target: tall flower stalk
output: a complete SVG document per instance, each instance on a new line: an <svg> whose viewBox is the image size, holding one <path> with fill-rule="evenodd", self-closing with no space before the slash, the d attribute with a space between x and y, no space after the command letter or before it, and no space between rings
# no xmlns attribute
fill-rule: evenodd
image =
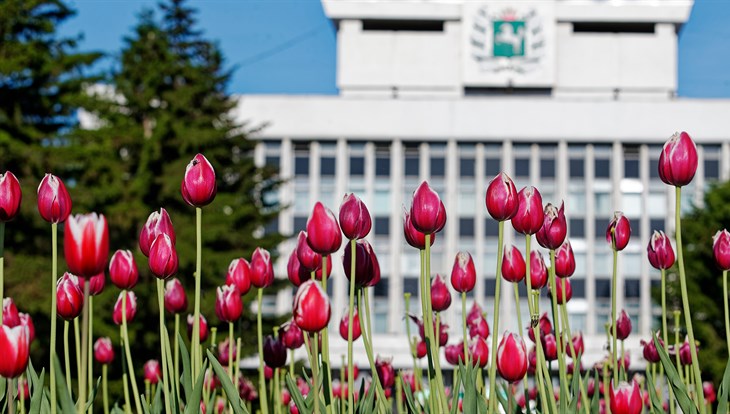
<svg viewBox="0 0 730 414"><path fill-rule="evenodd" d="M348 414L354 414L354 393L351 391L354 390L354 381L353 338L354 311L355 289L355 285L356 277L353 276L356 274L356 239L350 240L351 258L351 276L349 282L349 296L348 319L348 333L347 360L348 402Z"/></svg>
<svg viewBox="0 0 730 414"><path fill-rule="evenodd" d="M121 303L122 337L124 344L124 348L129 376L129 380L131 384L135 407L138 413L142 412L142 408L141 404L140 395L137 385L136 378L134 374L133 361L129 344L129 338L127 324L127 291L123 289L121 296Z"/></svg>
<svg viewBox="0 0 730 414"><path fill-rule="evenodd" d="M497 344L499 328L500 294L501 290L501 273L503 249L504 221L499 221L498 226L498 243L496 272L495 283L495 293L493 317L492 332L491 360L489 372L489 388L490 396L489 400L490 408L490 412L494 412L497 406L495 397L497 392L496 383L496 368Z"/></svg>

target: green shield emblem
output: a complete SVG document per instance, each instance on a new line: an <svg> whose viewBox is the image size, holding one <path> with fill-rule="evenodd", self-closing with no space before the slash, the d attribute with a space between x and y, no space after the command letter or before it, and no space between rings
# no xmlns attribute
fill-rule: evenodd
<svg viewBox="0 0 730 414"><path fill-rule="evenodd" d="M525 55L525 36L526 30L524 21L511 21L495 20L493 23L493 56L498 57L512 57Z"/></svg>

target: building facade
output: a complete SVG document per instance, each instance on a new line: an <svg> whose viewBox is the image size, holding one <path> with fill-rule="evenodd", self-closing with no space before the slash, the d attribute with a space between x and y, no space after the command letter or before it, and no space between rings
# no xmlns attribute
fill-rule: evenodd
<svg viewBox="0 0 730 414"><path fill-rule="evenodd" d="M432 250L432 272L449 275L457 251L468 251L473 255L479 276L468 302L478 301L492 323L497 255L497 224L486 212L485 193L489 181L502 170L511 176L518 188L532 184L542 192L544 203L565 204L570 239L576 254L577 270L572 279L573 297L568 306L572 330L586 334L586 364L601 358L606 338L604 325L610 321L611 248L605 241L605 229L615 210L621 210L631 220L632 240L619 257L618 306L629 312L635 329L626 346L632 350L632 363L642 365L638 343L657 327L658 310L651 298L651 288L659 283L659 273L650 267L645 252L653 229L673 233L674 191L659 180L657 166L662 144L676 131L687 130L697 142L700 161L695 181L683 190L682 210L701 204L703 191L714 182L730 179L730 101L677 99L677 32L689 15L692 1L645 0L465 1L329 0L322 5L337 29L337 80L340 93L336 96L241 96L236 112L241 121L266 122L256 152L257 163L277 166L285 182L277 196L288 207L270 228L294 236L304 228L314 203L319 200L336 212L345 193L353 192L365 200L374 219L370 239L380 260L382 280L371 292L375 353L395 357L396 366L411 366L407 343L404 293L411 293L411 311L419 315L419 254L403 239L402 214L419 182L426 179L441 194L449 217ZM332 327L336 327L347 306L347 286L340 255L336 254L332 289ZM500 331L517 329L513 287L502 283ZM460 340L460 300L457 294L442 319L452 327L450 343ZM289 313L293 291L286 290L268 300L268 311ZM277 276L286 277L286 259L297 243L294 237L281 245ZM507 226L506 244L514 244L524 253L524 239ZM333 355L345 354L346 343L337 337L331 345ZM522 321L528 320L524 285L520 287ZM542 295L541 309L549 309L547 295ZM364 350L356 343L364 365Z"/></svg>

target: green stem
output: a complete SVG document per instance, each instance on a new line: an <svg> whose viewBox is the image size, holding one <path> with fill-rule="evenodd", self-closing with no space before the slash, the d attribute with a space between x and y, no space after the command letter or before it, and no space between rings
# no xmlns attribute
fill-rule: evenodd
<svg viewBox="0 0 730 414"><path fill-rule="evenodd" d="M82 314L82 323L81 330L82 330L80 351L77 347L81 355L81 368L78 373L79 381L79 398L77 410L79 414L82 414L85 410L87 390L86 385L88 360L87 362L88 353L89 331L89 311L88 300L90 297L90 287L91 279L88 277L84 284L84 304Z"/></svg>
<svg viewBox="0 0 730 414"><path fill-rule="evenodd" d="M404 293L405 305L405 319L406 323L405 326L411 355L413 364L413 372L416 379L416 391L419 391L421 387L421 381L420 370L418 369L417 352L417 343L411 335L411 330L410 321L408 320L410 312L410 305L411 293L408 292Z"/></svg>
<svg viewBox="0 0 730 414"><path fill-rule="evenodd" d="M724 269L723 274L723 286L724 308L725 323L726 333L726 337L728 353L730 353L730 318L728 308L728 300L727 279L728 271Z"/></svg>
<svg viewBox="0 0 730 414"><path fill-rule="evenodd" d="M180 315L176 313L175 315L174 348L173 352L174 354L174 374L173 383L175 384L176 394L178 401L180 400L180 392L179 388L180 384L179 361L179 344L178 335L180 328Z"/></svg>
<svg viewBox="0 0 730 414"><path fill-rule="evenodd" d="M662 329L664 345L663 345L666 352L668 352L668 333L667 318L666 295L666 270L661 268L661 295L662 317ZM674 400L673 388L667 383L669 399L668 404L670 408L670 414L675 414L676 410ZM660 369L663 373L663 365L660 365ZM728 344L730 345L730 339ZM729 347L729 353L730 351L730 346Z"/></svg>
<svg viewBox="0 0 730 414"><path fill-rule="evenodd" d="M109 414L109 407L108 386L108 382L107 378L108 374L108 365L104 364L102 367L102 388L103 396L104 414Z"/></svg>
<svg viewBox="0 0 730 414"><path fill-rule="evenodd" d="M236 388L237 389L238 389L239 383L239 379L240 371L239 366L240 366L241 344L241 338L239 337L237 338L236 339L236 356L234 376L234 384ZM292 352L292 356L293 358L293 354Z"/></svg>
<svg viewBox="0 0 730 414"><path fill-rule="evenodd" d="M57 410L57 398L55 369L56 339L57 307L56 291L57 283L57 260L58 252L57 243L58 223L51 223L52 243L52 268L51 291L51 328L50 337L51 335L50 350L49 374L50 380L50 400L51 414L56 414Z"/></svg>
<svg viewBox="0 0 730 414"><path fill-rule="evenodd" d="M233 374L233 367L234 363L233 359L234 339L234 324L231 322L229 322L229 326L228 351L228 365L229 377L232 383L234 379Z"/></svg>
<svg viewBox="0 0 730 414"><path fill-rule="evenodd" d="M314 404L314 414L320 414L320 400L319 393L320 389L318 377L319 365L318 335L316 332L313 336L312 367L312 388Z"/></svg>
<svg viewBox="0 0 730 414"><path fill-rule="evenodd" d="M466 321L467 317L466 306L466 292L461 292L462 312L462 324L463 338L464 364L468 364L469 356L468 345L467 336L468 338L467 331L467 325ZM410 342L410 335L409 340Z"/></svg>
<svg viewBox="0 0 730 414"><path fill-rule="evenodd" d="M573 375L580 375L580 368L582 355L577 355L573 342L567 311L567 306L564 302L561 306L562 322L567 335L567 339L569 346L573 363ZM583 381L581 380L579 384L581 395L582 405L586 413L589 414L590 407ZM563 285L563 292L566 292L566 280L561 278Z"/></svg>
<svg viewBox="0 0 730 414"><path fill-rule="evenodd" d="M433 367L435 371L436 388L438 393L438 401L439 399L442 412L449 412L445 392L444 383L440 366L439 349L439 342L440 332L434 333L433 312L431 300L431 274L430 257L431 239L432 235L428 234L425 237L425 256L424 260L425 266L425 281L427 312L424 322L426 332L430 332L430 338L428 342L432 357Z"/></svg>
<svg viewBox="0 0 730 414"><path fill-rule="evenodd" d="M157 286L157 290L159 314L159 328L160 334L161 354L162 374L163 372L162 384L164 397L166 408L165 413L170 414L172 409L169 392L170 379L169 378L169 367L167 363L165 341L166 334L164 300L164 283L162 279L156 279Z"/></svg>
<svg viewBox="0 0 730 414"><path fill-rule="evenodd" d="M149 380L147 379L144 380L145 386L145 400L147 405L149 406L150 402L150 394L151 384Z"/></svg>
<svg viewBox="0 0 730 414"><path fill-rule="evenodd" d="M681 229L681 187L676 187L676 204L675 213L676 233L677 253L683 309L688 336L690 344L691 355L695 381L695 389L697 396L697 403L700 409L700 414L705 414L706 408L702 386L702 381L700 368L691 315L688 296L684 262Z"/></svg>
<svg viewBox="0 0 730 414"><path fill-rule="evenodd" d="M321 333L322 337L322 359L323 379L325 390L328 390L328 395L325 396L326 410L329 414L332 409L331 405L334 400L332 389L332 383L329 353L329 341L328 328L326 325ZM324 292L327 296L327 281L328 277L327 272L327 266L328 256L323 254L322 259L322 279L321 284Z"/></svg>
<svg viewBox="0 0 730 414"><path fill-rule="evenodd" d="M129 380L131 384L133 393L135 406L138 413L142 412L141 402L139 397L139 393L134 372L134 371L129 343L128 331L126 317L126 304L127 294L126 290L122 290L122 332L126 357L129 375Z"/></svg>
<svg viewBox="0 0 730 414"><path fill-rule="evenodd" d="M519 292L519 288L517 283L513 283L514 294L515 298L515 305L517 317L517 327L520 337L524 340L524 333L523 335L524 326L522 325L521 312ZM529 394L527 376L527 371L523 378L523 391L525 396L525 400L527 403Z"/></svg>
<svg viewBox="0 0 730 414"><path fill-rule="evenodd" d="M372 339L370 327L370 311L368 293L365 288L360 289L360 293L362 300L358 300L359 308L359 315L365 315L364 323L361 323L361 328L363 341L370 366L373 379L376 389L376 394L379 404L384 404L387 400L385 396L384 391L377 372L374 356L372 349Z"/></svg>
<svg viewBox="0 0 730 414"><path fill-rule="evenodd" d="M613 262L612 285L611 296L612 300L611 307L611 324L612 346L613 380L615 384L619 384L619 368L617 354L617 331L616 333L617 325L616 293L617 287L616 288L617 280L617 267L618 251L614 247L613 252Z"/></svg>
<svg viewBox="0 0 730 414"><path fill-rule="evenodd" d="M87 359L88 363L87 372L87 389L88 395L92 395L93 391L93 321L93 313L94 309L93 304L94 300L94 296L90 295L88 299L89 315L89 329L87 345ZM93 399L87 411L88 414L93 414Z"/></svg>
<svg viewBox="0 0 730 414"><path fill-rule="evenodd" d="M69 339L68 340L69 334L69 325L70 325L68 321L64 321L64 351L65 373L66 381L67 388L70 395L72 391L71 386L71 369L70 362Z"/></svg>
<svg viewBox="0 0 730 414"><path fill-rule="evenodd" d="M193 324L193 334L191 350L191 369L193 381L198 377L202 368L202 353L200 349L200 304L201 290L202 268L202 209L196 206L196 261L195 284L194 319Z"/></svg>
<svg viewBox="0 0 730 414"><path fill-rule="evenodd" d="M353 378L354 372L353 349L353 334L354 312L355 283L356 277L356 240L350 240L351 258L349 290L348 337L347 355L348 359L348 414L354 414L354 394L353 390L354 382Z"/></svg>
<svg viewBox="0 0 730 414"><path fill-rule="evenodd" d="M0 304L4 303L4 242L5 226L5 222L0 222ZM0 326L2 326L2 322L3 312L0 312Z"/></svg>
<svg viewBox="0 0 730 414"><path fill-rule="evenodd" d="M557 284L555 270L555 258L556 254L554 249L550 249L550 253L551 263L549 275L549 280L551 287L551 299L553 318L555 326L555 334L558 360L558 364L560 384L560 401L561 409L567 406L568 395L566 366L564 356L564 350L563 337L560 324L560 316L557 303Z"/></svg>
<svg viewBox="0 0 730 414"><path fill-rule="evenodd" d="M675 350L676 350L675 354L676 366L678 370L679 374L681 380L684 381L683 375L684 377L683 371L681 367L680 355L679 351L681 345L679 341L680 325L679 326L680 320L680 312L675 310L674 312L675 340Z"/></svg>
<svg viewBox="0 0 730 414"><path fill-rule="evenodd" d="M501 272L503 249L504 221L499 221L498 226L498 243L497 260L495 282L495 295L493 316L492 333L491 359L489 371L489 391L490 395L489 402L489 412L493 413L497 408L496 398L492 398L496 393L496 366L497 344L499 333L499 313L501 286Z"/></svg>
<svg viewBox="0 0 730 414"><path fill-rule="evenodd" d="M291 379L295 379L295 351L291 348L290 353L289 373L289 375L293 378Z"/></svg>
<svg viewBox="0 0 730 414"><path fill-rule="evenodd" d="M426 318L428 311L426 287L429 282L426 271L426 255L425 250L419 250L420 262L419 295L421 303L424 334L427 347L428 374L429 390L429 406L432 413L435 409L435 401L438 397L434 383L435 378L433 364L433 359L430 346L432 334L430 329L427 329ZM426 244L427 244L431 241L427 237Z"/></svg>
<svg viewBox="0 0 730 414"><path fill-rule="evenodd" d="M257 332L258 342L259 364L259 394L263 397L260 399L261 403L261 412L264 414L268 414L268 403L266 397L266 389L264 365L263 354L263 343L262 310L263 289L259 287L257 294Z"/></svg>

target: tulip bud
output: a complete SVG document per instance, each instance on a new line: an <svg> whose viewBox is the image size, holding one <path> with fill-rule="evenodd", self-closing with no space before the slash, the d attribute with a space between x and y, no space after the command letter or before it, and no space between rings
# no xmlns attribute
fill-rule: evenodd
<svg viewBox="0 0 730 414"><path fill-rule="evenodd" d="M117 325L121 325L123 322L123 318L128 323L134 320L137 309L137 298L133 291L127 291L123 290L120 293L113 309L113 322ZM124 314L122 311L123 304L125 309Z"/></svg>
<svg viewBox="0 0 730 414"><path fill-rule="evenodd" d="M71 273L84 277L92 277L104 271L109 253L109 234L107 222L104 216L92 213L86 214L71 215L65 223L64 242L64 253L67 264Z"/></svg>
<svg viewBox="0 0 730 414"><path fill-rule="evenodd" d="M503 172L493 178L488 185L486 193L486 206L489 213L496 221L505 221L511 219L517 212L519 203L516 188L510 177Z"/></svg>
<svg viewBox="0 0 730 414"><path fill-rule="evenodd" d="M448 289L445 277L438 274L432 279L431 290L431 299L433 311L440 312L448 309L451 303L451 294Z"/></svg>
<svg viewBox="0 0 730 414"><path fill-rule="evenodd" d="M204 316L200 313L199 328L199 339L201 344L205 342L208 338L209 333L207 321ZM192 337L193 327L194 323L194 319L195 319L193 315L188 314L187 319L187 329L189 337Z"/></svg>
<svg viewBox="0 0 730 414"><path fill-rule="evenodd" d="M71 211L72 206L72 202L68 192L61 179L51 174L46 174L40 184L37 191L38 195L38 210L43 219L51 223L60 223L65 221L68 217Z"/></svg>
<svg viewBox="0 0 730 414"><path fill-rule="evenodd" d="M688 338L685 338L685 340L679 349L680 363L683 365L692 365L691 351L690 344Z"/></svg>
<svg viewBox="0 0 730 414"><path fill-rule="evenodd" d="M641 414L643 407L641 392L638 382L633 379L632 384L623 381L619 383L618 387L614 387L613 381L611 381L609 390L611 414Z"/></svg>
<svg viewBox="0 0 730 414"><path fill-rule="evenodd" d="M548 361L553 361L557 359L557 348L556 337L551 332L541 337L542 346L544 351L545 359Z"/></svg>
<svg viewBox="0 0 730 414"><path fill-rule="evenodd" d="M269 287L274 282L274 276L273 265L271 261L270 253L266 250L260 247L258 247L254 252L250 264L250 271L251 283L254 287L261 288Z"/></svg>
<svg viewBox="0 0 730 414"><path fill-rule="evenodd" d="M115 286L123 290L133 288L136 284L138 280L138 269L133 255L130 250L117 250L112 257L109 265L110 279Z"/></svg>
<svg viewBox="0 0 730 414"><path fill-rule="evenodd" d="M582 332L578 332L573 335L572 339L573 346L572 348L575 352L576 358L580 355L584 354L584 341ZM572 353L571 348L569 342L566 346L566 353L572 357Z"/></svg>
<svg viewBox="0 0 730 414"><path fill-rule="evenodd" d="M404 236L406 240L409 245L420 250L425 250L425 234L417 230L412 224L410 212L403 206L403 218ZM430 246L433 245L436 238L436 234L435 233L431 235L430 242Z"/></svg>
<svg viewBox="0 0 730 414"><path fill-rule="evenodd" d="M249 291L251 286L250 265L246 259L242 258L236 258L230 264L226 276L226 284L236 286L240 294L244 295Z"/></svg>
<svg viewBox="0 0 730 414"><path fill-rule="evenodd" d="M12 172L8 171L5 173L0 175L0 222L7 222L13 219L18 214L22 196L21 188L18 180Z"/></svg>
<svg viewBox="0 0 730 414"><path fill-rule="evenodd" d="M322 267L322 255L316 252L310 248L307 242L307 233L301 230L298 235L296 251L300 266L309 272L314 271Z"/></svg>
<svg viewBox="0 0 730 414"><path fill-rule="evenodd" d="M158 211L152 212L148 218L144 226L140 232L139 239L139 245L140 249L145 256L149 256L150 247L159 234L167 234L170 238L174 246L176 242L176 235L170 218L167 212L163 207Z"/></svg>
<svg viewBox="0 0 730 414"><path fill-rule="evenodd" d="M431 188L427 181L423 181L414 193L410 213L410 218L414 228L424 234L432 234L440 232L444 227L446 220L446 210L437 192Z"/></svg>
<svg viewBox="0 0 730 414"><path fill-rule="evenodd" d="M395 371L392 365L392 358L382 359L378 356L375 363L376 369L380 382L384 388L391 388L395 383Z"/></svg>
<svg viewBox="0 0 730 414"><path fill-rule="evenodd" d="M514 283L518 283L524 279L526 272L526 266L524 258L518 248L512 245L505 248L503 254L501 272L503 278L507 281Z"/></svg>
<svg viewBox="0 0 730 414"><path fill-rule="evenodd" d="M717 399L717 398L713 383L709 381L704 381L703 384L703 392L705 400L705 402L709 404L713 404Z"/></svg>
<svg viewBox="0 0 730 414"><path fill-rule="evenodd" d="M556 299L558 304L564 304L568 302L572 297L572 289L570 279L566 278L563 278L556 282L556 287L557 295ZM550 287L548 287L548 295L552 298L552 293Z"/></svg>
<svg viewBox="0 0 730 414"><path fill-rule="evenodd" d="M497 351L497 369L500 376L507 381L511 383L517 382L523 379L526 373L528 364L526 347L524 342L521 337L510 332L505 332L499 345Z"/></svg>
<svg viewBox="0 0 730 414"><path fill-rule="evenodd" d="M543 224L536 234L536 238L539 244L545 248L551 250L557 249L565 240L567 233L567 225L564 213L564 203L562 203L559 209L554 206L550 203L545 206L544 213Z"/></svg>
<svg viewBox="0 0 730 414"><path fill-rule="evenodd" d="M722 270L726 271L730 270L730 232L726 229L717 232L713 238L713 253L716 264Z"/></svg>
<svg viewBox="0 0 730 414"><path fill-rule="evenodd" d="M658 163L658 170L660 179L665 183L677 187L687 186L692 180L696 172L698 164L698 157L696 145L687 132L674 133L664 145Z"/></svg>
<svg viewBox="0 0 730 414"><path fill-rule="evenodd" d="M457 291L463 293L469 292L475 287L476 279L476 271L473 259L468 252L458 252L455 259L451 275L451 283L453 288Z"/></svg>
<svg viewBox="0 0 730 414"><path fill-rule="evenodd" d="M359 315L357 309L353 309L353 318L352 341L357 340L361 335L361 328L359 319ZM340 335L344 340L348 340L349 320L349 311L346 311L343 316L340 322L339 329Z"/></svg>
<svg viewBox="0 0 730 414"><path fill-rule="evenodd" d="M422 340L417 343L416 348L416 356L419 360L420 359L424 358L427 354L428 350L425 341Z"/></svg>
<svg viewBox="0 0 730 414"><path fill-rule="evenodd" d="M544 260L542 254L538 251L532 251L530 257L530 270L531 278L530 276L531 286L533 290L538 290L542 288L547 285L548 277L547 268Z"/></svg>
<svg viewBox="0 0 730 414"><path fill-rule="evenodd" d="M217 191L215 171L207 159L202 154L198 154L188 163L181 185L181 192L183 200L191 206L200 208L211 203L215 197Z"/></svg>
<svg viewBox="0 0 730 414"><path fill-rule="evenodd" d="M164 305L166 310L171 313L176 314L184 312L187 308L188 304L186 293L180 281L175 278L171 278L165 283L164 300Z"/></svg>
<svg viewBox="0 0 730 414"><path fill-rule="evenodd" d="M609 224L606 233L606 239L608 243L610 243L613 249L619 251L623 250L628 244L631 232L630 223L628 219L624 216L622 212L617 211Z"/></svg>
<svg viewBox="0 0 730 414"><path fill-rule="evenodd" d="M518 194L518 206L517 213L512 217L511 222L515 230L519 233L530 235L537 233L543 225L544 218L543 213L542 198L540 193L535 187L524 187Z"/></svg>
<svg viewBox="0 0 730 414"><path fill-rule="evenodd" d="M236 286L232 285L225 285L217 288L216 293L215 311L218 318L223 322L232 323L239 319L242 313L243 307L240 294Z"/></svg>
<svg viewBox="0 0 730 414"><path fill-rule="evenodd" d="M2 308L3 316L2 321L4 325L11 327L17 326L21 324L21 321L19 313L14 301L11 297L4 297L3 300L3 310Z"/></svg>
<svg viewBox="0 0 730 414"><path fill-rule="evenodd" d="M467 324L469 324L480 317L484 317L484 314L481 308L477 302L475 301L467 314Z"/></svg>
<svg viewBox="0 0 730 414"><path fill-rule="evenodd" d="M657 269L668 269L675 263L675 255L669 239L663 231L654 231L654 232L647 247L647 254L650 264Z"/></svg>
<svg viewBox="0 0 730 414"><path fill-rule="evenodd" d="M570 277L574 274L576 267L575 257L570 242L566 239L561 246L557 249L555 257L555 272L557 277L564 278Z"/></svg>
<svg viewBox="0 0 730 414"><path fill-rule="evenodd" d="M157 384L162 376L161 371L158 360L149 360L143 365L144 377L145 381L149 381L151 385L152 384Z"/></svg>
<svg viewBox="0 0 730 414"><path fill-rule="evenodd" d="M653 340L647 341L641 340L640 343L643 348L643 356L645 360L652 363L656 363L660 361L660 356L655 344ZM663 346L663 341L657 334L657 338L660 344Z"/></svg>
<svg viewBox="0 0 730 414"><path fill-rule="evenodd" d="M380 267L375 254L370 243L366 240L362 239L356 241L355 267L355 282L357 286L374 286L380 279ZM351 271L352 249L348 247L344 249L343 260L343 267L348 281L351 277Z"/></svg>
<svg viewBox="0 0 730 414"><path fill-rule="evenodd" d="M460 361L463 363L465 362L464 349L463 342L458 344L448 345L445 348L445 357L448 363L454 366L458 366Z"/></svg>
<svg viewBox="0 0 730 414"><path fill-rule="evenodd" d="M241 378L239 385L239 395L244 401L251 402L257 399L258 395L255 387L251 381L246 378Z"/></svg>
<svg viewBox="0 0 730 414"><path fill-rule="evenodd" d="M625 340L630 334L632 329L632 325L631 320L625 311L626 310L622 310L617 319L616 326L616 335L618 340Z"/></svg>
<svg viewBox="0 0 730 414"><path fill-rule="evenodd" d="M20 326L21 325L27 328L29 336L29 342L32 343L35 338L35 329L33 321L30 315L26 313L19 313Z"/></svg>
<svg viewBox="0 0 730 414"><path fill-rule="evenodd" d="M18 393L19 399L28 400L30 397L29 387L27 378L22 378L22 381L19 380L17 386L18 384Z"/></svg>
<svg viewBox="0 0 730 414"><path fill-rule="evenodd" d="M342 231L347 239L352 240L364 238L370 231L372 226L372 222L370 214L364 202L353 193L346 194L340 207L339 216L339 220Z"/></svg>
<svg viewBox="0 0 730 414"><path fill-rule="evenodd" d="M114 359L115 354L112 343L109 337L99 337L95 342L93 347L94 353L94 357L97 362L104 365L110 364Z"/></svg>
<svg viewBox="0 0 730 414"><path fill-rule="evenodd" d="M283 343L278 339L276 339L269 334L264 340L263 349L263 357L266 365L272 368L278 368L282 367L286 364L287 356L287 349Z"/></svg>
<svg viewBox="0 0 730 414"><path fill-rule="evenodd" d="M222 366L227 367L229 364L229 352L234 359L236 355L236 347L235 343L231 344L227 337L224 341L219 344L218 349L218 360Z"/></svg>
<svg viewBox="0 0 730 414"><path fill-rule="evenodd" d="M309 280L301 285L298 289L293 302L293 318L297 325L303 330L310 333L315 333L325 328L329 322L331 312L329 299L326 293L322 289L319 284L312 280Z"/></svg>
<svg viewBox="0 0 730 414"><path fill-rule="evenodd" d="M487 365L489 358L489 351L488 346L485 339L481 337L475 337L470 340L469 348L470 358L475 367L477 366L483 368Z"/></svg>
<svg viewBox="0 0 730 414"><path fill-rule="evenodd" d="M89 296L95 296L101 293L105 286L105 275L103 272L91 277L89 280ZM83 278L78 278L83 281ZM82 282L82 287L84 284Z"/></svg>
<svg viewBox="0 0 730 414"><path fill-rule="evenodd" d="M149 266L150 270L155 277L164 280L177 273L179 261L175 247L171 239L168 235L163 233L158 235L153 242L150 248L149 255Z"/></svg>
<svg viewBox="0 0 730 414"><path fill-rule="evenodd" d="M79 316L82 311L84 303L84 294L80 289L77 277L66 272L57 282L57 314L66 320L72 320L78 316Z"/></svg>
<svg viewBox="0 0 730 414"><path fill-rule="evenodd" d="M303 281L311 278L307 271L301 265L298 258L297 249L295 248L290 255L287 265L287 274L288 278L292 284L296 287L300 286Z"/></svg>
<svg viewBox="0 0 730 414"><path fill-rule="evenodd" d="M469 331L469 336L472 338L477 337L481 337L485 339L489 338L490 329L488 324L486 320L483 316L479 316L479 317L472 319L471 322L467 322L468 327Z"/></svg>
<svg viewBox="0 0 730 414"><path fill-rule="evenodd" d="M541 337L548 334L552 333L552 324L546 312L544 312L541 316L538 322L538 332ZM530 327L528 327L528 335L531 341L535 342L535 339L533 329Z"/></svg>
<svg viewBox="0 0 730 414"><path fill-rule="evenodd" d="M306 240L312 250L324 256L334 253L340 248L342 241L342 234L337 220L332 211L325 207L321 202L317 202L315 205L306 225ZM302 262L302 257L300 256L300 262Z"/></svg>
<svg viewBox="0 0 730 414"><path fill-rule="evenodd" d="M30 341L27 329L23 326L9 327L3 324L0 328L0 352L3 356L0 360L0 375L4 378L15 378L24 373L28 365Z"/></svg>
<svg viewBox="0 0 730 414"><path fill-rule="evenodd" d="M279 336L283 344L289 349L297 349L301 347L304 343L304 339L302 331L296 324L293 320L291 320L280 327Z"/></svg>

